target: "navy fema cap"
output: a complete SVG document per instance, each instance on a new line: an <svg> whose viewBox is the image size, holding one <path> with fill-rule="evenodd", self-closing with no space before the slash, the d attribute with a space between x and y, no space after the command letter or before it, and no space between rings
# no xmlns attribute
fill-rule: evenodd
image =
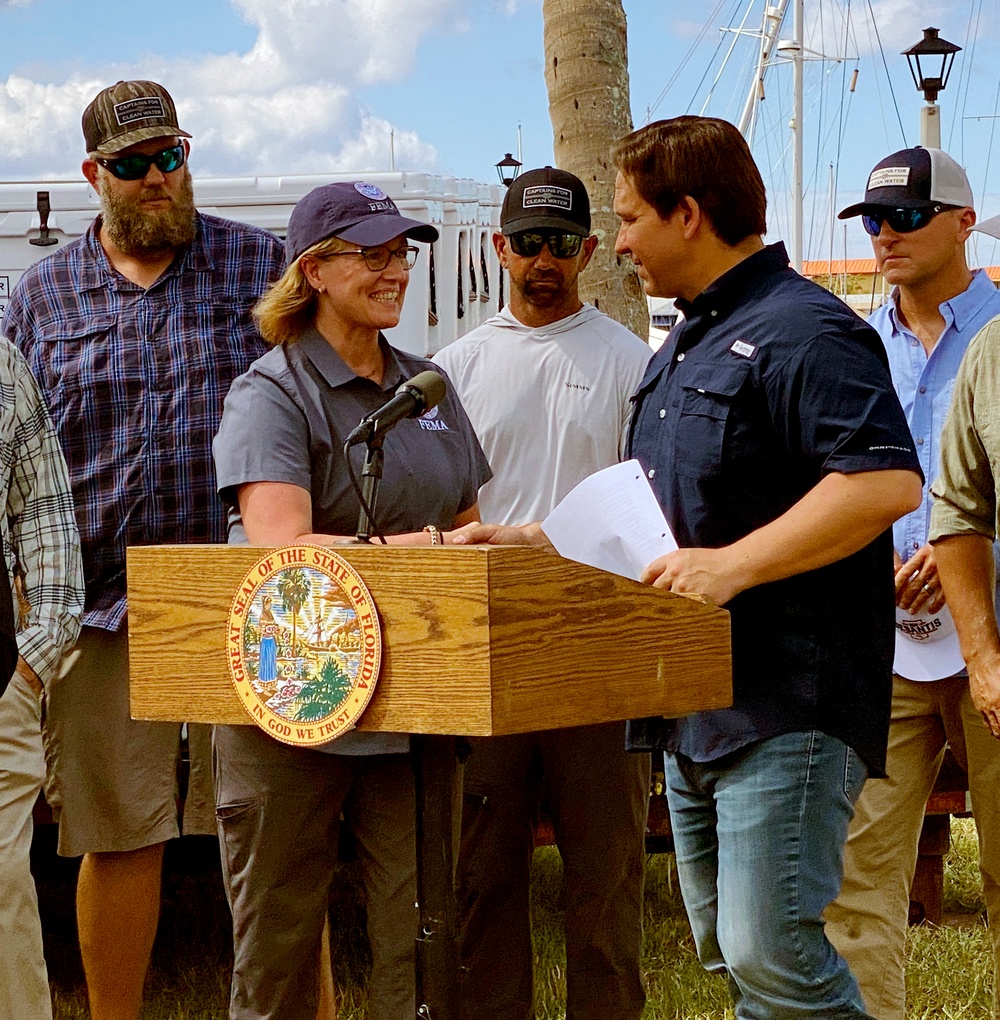
<svg viewBox="0 0 1000 1020"><path fill-rule="evenodd" d="M311 247L334 236L366 247L384 244L400 235L428 243L435 241L439 236L436 228L430 224L402 216L392 199L378 186L366 181L332 183L313 189L297 203L290 216L286 236L286 266L290 266Z"/></svg>
<svg viewBox="0 0 1000 1020"><path fill-rule="evenodd" d="M522 231L545 229L561 231L586 237L590 234L591 222L589 195L581 180L570 172L551 167L545 167L522 172L508 188L501 210L500 222L502 234L508 235Z"/></svg>
<svg viewBox="0 0 1000 1020"><path fill-rule="evenodd" d="M846 208L837 215L840 220L860 215L882 208L921 209L938 205L961 208L973 206L973 195L967 176L962 168L950 155L938 148L915 147L898 151L880 161L870 173L863 201Z"/></svg>

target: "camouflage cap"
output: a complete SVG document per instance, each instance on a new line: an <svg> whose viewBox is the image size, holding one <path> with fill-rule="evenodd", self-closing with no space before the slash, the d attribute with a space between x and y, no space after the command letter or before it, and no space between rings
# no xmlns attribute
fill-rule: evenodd
<svg viewBox="0 0 1000 1020"><path fill-rule="evenodd" d="M121 81L101 91L83 112L82 125L87 151L104 155L113 155L139 142L162 137L192 137L178 127L175 105L167 90L155 82L138 80L134 81Z"/></svg>

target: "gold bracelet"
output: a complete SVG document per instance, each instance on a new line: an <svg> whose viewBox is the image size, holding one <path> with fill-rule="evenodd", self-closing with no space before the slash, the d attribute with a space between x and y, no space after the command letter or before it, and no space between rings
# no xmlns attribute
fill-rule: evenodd
<svg viewBox="0 0 1000 1020"><path fill-rule="evenodd" d="M443 543L440 530L435 525L428 525L423 528L423 531L429 533L430 537L430 545L433 546L442 545Z"/></svg>

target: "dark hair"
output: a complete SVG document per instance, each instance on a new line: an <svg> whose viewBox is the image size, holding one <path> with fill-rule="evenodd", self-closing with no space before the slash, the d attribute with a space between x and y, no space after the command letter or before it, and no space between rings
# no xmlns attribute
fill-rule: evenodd
<svg viewBox="0 0 1000 1020"><path fill-rule="evenodd" d="M618 140L612 148L612 159L618 171L627 177L642 198L656 209L662 219L672 214L684 196L693 198L707 217L716 235L726 244L734 246L749 237L766 233L766 195L763 181L746 142L735 126L721 119L687 115L651 123Z"/></svg>

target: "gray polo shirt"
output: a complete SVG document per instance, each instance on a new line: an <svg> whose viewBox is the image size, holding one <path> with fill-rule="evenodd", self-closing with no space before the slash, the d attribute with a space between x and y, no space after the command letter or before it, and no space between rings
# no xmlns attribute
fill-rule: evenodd
<svg viewBox="0 0 1000 1020"><path fill-rule="evenodd" d="M219 492L229 509L230 542L245 541L235 494L241 485L259 481L286 482L311 492L314 530L318 533L354 535L360 509L343 460L343 441L360 420L390 399L400 383L426 369L441 371L430 362L394 348L379 336L386 361L385 388L354 373L318 332L311 328L298 342L272 349L235 380L225 401L221 424L213 446ZM456 516L476 503L479 488L493 476L465 412L450 385L443 402L420 418L403 420L385 437L384 468L376 509L377 524L386 535L418 531L428 524L451 529ZM406 750L409 738L375 734L347 734L329 746L345 753L375 753ZM363 445L353 450L354 473L360 478L365 449Z"/></svg>

